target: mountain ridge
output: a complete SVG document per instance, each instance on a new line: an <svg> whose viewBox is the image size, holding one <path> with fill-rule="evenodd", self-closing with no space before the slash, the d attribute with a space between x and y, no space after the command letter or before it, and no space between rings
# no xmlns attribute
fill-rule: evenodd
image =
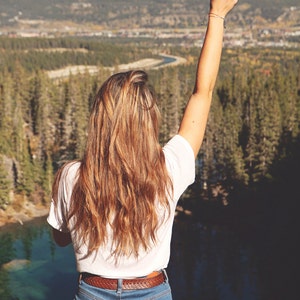
<svg viewBox="0 0 300 300"><path fill-rule="evenodd" d="M102 0L38 0L11 0L9 1L1 1L0 6L0 31L4 28L19 28L26 25L34 29L43 26L43 22L71 22L84 25L91 24L107 29L136 28L188 28L200 26L205 20L208 10L208 0L168 0L162 1L154 0L145 2L140 0L131 0L127 1L117 0L112 1ZM296 18L289 16L299 9L299 5L298 0L249 0L245 2L240 1L233 14L228 16L228 19L239 25L250 24L257 21L259 17L265 22L271 23L277 21L280 17L288 15L284 20L290 23L294 19L292 26L300 25L299 12Z"/></svg>

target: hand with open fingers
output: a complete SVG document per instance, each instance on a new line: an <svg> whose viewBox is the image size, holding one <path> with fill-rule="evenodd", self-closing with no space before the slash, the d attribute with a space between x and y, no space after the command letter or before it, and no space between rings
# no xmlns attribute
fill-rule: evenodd
<svg viewBox="0 0 300 300"><path fill-rule="evenodd" d="M225 17L230 10L238 3L238 0L210 0L210 13L212 13L222 17L225 18Z"/></svg>

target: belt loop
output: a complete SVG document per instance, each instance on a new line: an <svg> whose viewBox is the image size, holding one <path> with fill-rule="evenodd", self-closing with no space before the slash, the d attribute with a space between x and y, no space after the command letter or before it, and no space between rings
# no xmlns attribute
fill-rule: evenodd
<svg viewBox="0 0 300 300"><path fill-rule="evenodd" d="M117 293L120 294L121 294L122 291L123 279L118 279L117 286Z"/></svg>
<svg viewBox="0 0 300 300"><path fill-rule="evenodd" d="M167 273L165 269L162 269L162 273L163 273L165 278L165 282L168 283L169 281L169 279Z"/></svg>

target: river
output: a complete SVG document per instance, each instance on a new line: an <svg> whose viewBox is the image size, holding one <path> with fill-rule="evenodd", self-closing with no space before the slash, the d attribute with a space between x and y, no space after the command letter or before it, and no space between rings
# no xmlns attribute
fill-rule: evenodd
<svg viewBox="0 0 300 300"><path fill-rule="evenodd" d="M126 71L136 69L159 69L164 67L180 65L180 64L184 64L188 61L185 58L161 53L159 54L160 58L147 58L132 62L131 63L118 65L117 71ZM99 73L99 67L94 65L88 65L90 66L82 65L72 65L74 66L69 66L59 69L48 71L46 73L48 77L54 80L59 80L64 78L68 78L71 74L75 75L80 74L87 72L92 75ZM104 67L104 69L110 70L112 73L115 72L115 67Z"/></svg>
<svg viewBox="0 0 300 300"><path fill-rule="evenodd" d="M260 300L262 293L258 273L258 264L253 245L240 238L235 232L225 227L203 225L199 222L183 221L177 220L174 225L171 260L167 270L173 293L174 300L196 299L211 300ZM22 225L17 224L1 231L0 238L0 263L3 264L0 270L0 300L46 300L50 299L61 300L72 299L76 287L77 275L72 247L60 248L53 243L49 229L44 217Z"/></svg>

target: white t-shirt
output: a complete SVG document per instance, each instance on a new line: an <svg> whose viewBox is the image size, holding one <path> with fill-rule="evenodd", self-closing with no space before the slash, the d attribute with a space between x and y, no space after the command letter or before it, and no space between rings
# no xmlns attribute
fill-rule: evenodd
<svg viewBox="0 0 300 300"><path fill-rule="evenodd" d="M194 182L195 176L195 162L193 150L187 141L179 135L175 135L163 148L167 169L170 175L173 185L173 199L170 199L170 203L171 213L169 219L158 229L157 236L157 242L151 249L146 252L141 252L138 259L133 256L121 258L116 266L110 255L110 243L99 248L98 251L94 251L90 256L86 257L87 249L86 245L81 245L79 251L75 252L78 272L86 272L99 275L110 278L128 278L144 276L156 270L159 270L167 267L170 256L170 247L174 217L177 203L180 197L187 187ZM55 215L53 202L51 203L49 215L47 221L53 228L67 233L66 217L74 184L76 180L77 171L81 163L73 163L64 169L59 186L58 195L58 203L57 212ZM71 231L72 240L75 240L74 233Z"/></svg>

